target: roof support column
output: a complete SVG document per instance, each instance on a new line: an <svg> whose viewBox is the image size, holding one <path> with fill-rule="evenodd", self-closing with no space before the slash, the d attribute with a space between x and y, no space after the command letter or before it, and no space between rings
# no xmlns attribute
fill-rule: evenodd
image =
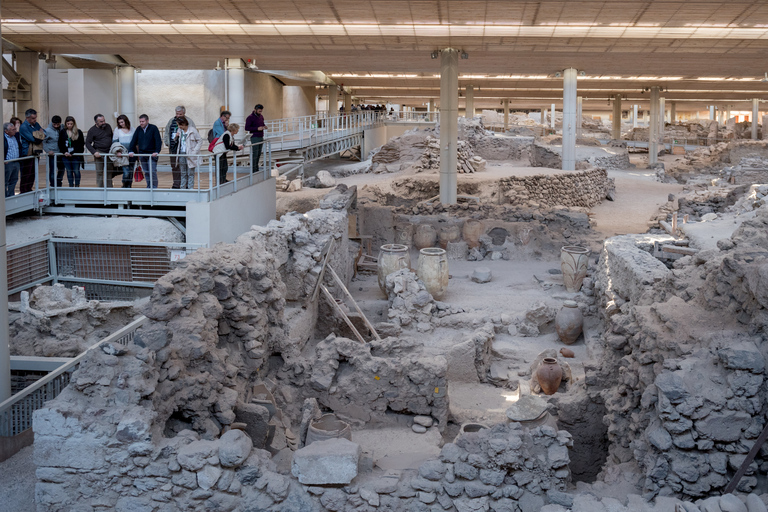
<svg viewBox="0 0 768 512"><path fill-rule="evenodd" d="M351 93L343 93L344 103L344 108L345 114L349 114L351 112L352 104L352 97Z"/></svg>
<svg viewBox="0 0 768 512"><path fill-rule="evenodd" d="M649 155L648 159L649 165L658 163L658 147L660 119L660 109L659 94L660 88L657 86L653 86L650 91L650 110L649 133Z"/></svg>
<svg viewBox="0 0 768 512"><path fill-rule="evenodd" d="M659 121L659 140L663 142L665 127L666 115L666 111L665 98L661 97L659 99L659 110L660 114Z"/></svg>
<svg viewBox="0 0 768 512"><path fill-rule="evenodd" d="M671 102L670 105L670 124L675 124L676 120L676 102Z"/></svg>
<svg viewBox="0 0 768 512"><path fill-rule="evenodd" d="M138 126L138 120L136 114L137 94L136 79L137 81L136 68L128 66L118 68L119 84L120 93L119 100L119 113L127 116L132 126Z"/></svg>
<svg viewBox="0 0 768 512"><path fill-rule="evenodd" d="M562 136L562 170L575 170L575 154L576 140L577 118L577 70L573 68L564 69L563 78L563 113Z"/></svg>
<svg viewBox="0 0 768 512"><path fill-rule="evenodd" d="M621 138L621 114L622 110L621 101L621 94L614 94L613 110L612 133L612 139L617 140Z"/></svg>
<svg viewBox="0 0 768 512"><path fill-rule="evenodd" d="M468 119L472 119L474 116L474 85L467 85L466 89L465 118Z"/></svg>
<svg viewBox="0 0 768 512"><path fill-rule="evenodd" d="M546 125L547 123L547 115L548 111L546 108L542 108L541 113L541 123L539 124Z"/></svg>
<svg viewBox="0 0 768 512"><path fill-rule="evenodd" d="M443 205L455 204L457 200L457 153L458 131L458 65L459 51L451 48L445 48L440 53L441 62L440 77L441 87L440 106L440 200Z"/></svg>
<svg viewBox="0 0 768 512"><path fill-rule="evenodd" d="M577 103L576 126L576 135L579 139L582 135L583 113L583 99L581 96L577 96Z"/></svg>
<svg viewBox="0 0 768 512"><path fill-rule="evenodd" d="M711 120L715 120L715 107L714 105L710 105L709 108L709 119Z"/></svg>
<svg viewBox="0 0 768 512"><path fill-rule="evenodd" d="M509 128L509 99L504 99L503 101L504 123L504 131L506 132Z"/></svg>
<svg viewBox="0 0 768 512"><path fill-rule="evenodd" d="M637 128L638 126L638 105L636 104L634 105L633 106L633 128Z"/></svg>
<svg viewBox="0 0 768 512"><path fill-rule="evenodd" d="M429 113L435 111L435 100L433 99L429 99L427 107Z"/></svg>
<svg viewBox="0 0 768 512"><path fill-rule="evenodd" d="M245 100L245 70L243 65L243 61L239 58L230 58L225 60L225 73L227 73L227 108L232 114L230 120L231 124L238 124L243 127L245 120L246 109Z"/></svg>
<svg viewBox="0 0 768 512"><path fill-rule="evenodd" d="M755 97L752 101L752 115L751 136L752 140L757 140L758 136L758 124L757 120L759 115L759 99Z"/></svg>
<svg viewBox="0 0 768 512"><path fill-rule="evenodd" d="M556 124L556 114L555 116L556 109L556 105L552 102L551 107L550 126L553 131L555 130Z"/></svg>
<svg viewBox="0 0 768 512"><path fill-rule="evenodd" d="M332 84L329 88L329 93L328 112L329 117L333 117L338 115L338 86Z"/></svg>
<svg viewBox="0 0 768 512"><path fill-rule="evenodd" d="M3 213L2 220L0 220L0 273L3 277L0 281L0 403L11 396L10 356L9 339L8 291L7 282L6 228L5 207L5 199L4 194L0 194L0 209ZM0 102L0 118L5 119L2 109L2 102ZM0 36L0 47L2 44L2 39ZM3 170L4 176L4 164L2 164Z"/></svg>

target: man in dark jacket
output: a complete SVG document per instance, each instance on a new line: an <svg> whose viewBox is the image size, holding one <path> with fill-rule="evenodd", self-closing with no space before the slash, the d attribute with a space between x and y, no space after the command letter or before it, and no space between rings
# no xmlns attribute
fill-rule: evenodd
<svg viewBox="0 0 768 512"><path fill-rule="evenodd" d="M258 103L254 108L253 113L246 118L245 130L251 133L252 154L251 163L253 173L259 171L259 160L261 156L264 144L264 136L267 129L262 113L264 106Z"/></svg>
<svg viewBox="0 0 768 512"><path fill-rule="evenodd" d="M12 123L6 123L3 125L4 135L4 160L15 159L19 158L21 150L22 144L20 136L17 132L16 126ZM15 193L15 187L17 182L20 169L20 161L5 162L5 197L13 196Z"/></svg>
<svg viewBox="0 0 768 512"><path fill-rule="evenodd" d="M145 174L147 179L147 188L157 188L158 184L157 167L158 155L162 149L162 139L157 126L149 123L149 119L146 114L142 114L139 118L139 122L140 126L137 128L129 145L129 157L133 157L135 153L152 156L140 156L139 160L141 167L145 170Z"/></svg>
<svg viewBox="0 0 768 512"><path fill-rule="evenodd" d="M32 147L42 143L44 139L44 133L42 128L37 121L37 111L33 109L29 109L25 111L25 120L21 125L18 132L21 139L21 157L27 156L36 152ZM33 190L35 183L35 160L31 158L21 161L20 180L20 193L25 193Z"/></svg>
<svg viewBox="0 0 768 512"><path fill-rule="evenodd" d="M112 178L116 175L111 161L101 153L108 154L112 143L113 132L111 126L106 121L104 115L97 113L94 117L95 124L88 131L86 135L85 147L94 157L95 162L97 187L102 188L104 183L105 160L107 160L106 176L107 180L106 186L109 188L113 187Z"/></svg>

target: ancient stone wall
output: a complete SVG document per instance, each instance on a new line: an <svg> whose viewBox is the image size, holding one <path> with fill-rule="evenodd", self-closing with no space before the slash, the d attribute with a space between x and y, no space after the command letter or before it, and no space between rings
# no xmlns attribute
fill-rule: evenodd
<svg viewBox="0 0 768 512"><path fill-rule="evenodd" d="M587 392L605 405L610 446L609 465L635 460L645 472L646 497L658 495L704 496L721 492L739 466L764 426L768 395L765 385L766 329L767 323L765 290L768 213L746 222L731 238L718 242L719 249L679 260L671 271L659 266L648 252L649 236L619 237L607 241L596 274L595 293L602 301L600 310L606 325L602 358L596 366L586 368ZM738 486L747 493L757 485L756 471L766 462L760 454Z"/></svg>
<svg viewBox="0 0 768 512"><path fill-rule="evenodd" d="M574 171L553 175L517 176L499 179L499 184L505 201L513 205L529 205L534 202L542 206L549 206L560 205L572 207L591 207L601 202L613 188L612 180L608 178L606 169L592 169L584 171Z"/></svg>

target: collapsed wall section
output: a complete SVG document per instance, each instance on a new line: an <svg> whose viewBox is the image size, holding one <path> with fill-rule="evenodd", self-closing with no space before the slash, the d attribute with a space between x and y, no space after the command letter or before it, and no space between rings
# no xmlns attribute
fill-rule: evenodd
<svg viewBox="0 0 768 512"><path fill-rule="evenodd" d="M614 188L613 180L609 178L605 169L599 168L583 171L567 172L551 175L515 176L499 179L499 186L505 202L514 205L526 205L532 201L542 206L592 207L601 202Z"/></svg>

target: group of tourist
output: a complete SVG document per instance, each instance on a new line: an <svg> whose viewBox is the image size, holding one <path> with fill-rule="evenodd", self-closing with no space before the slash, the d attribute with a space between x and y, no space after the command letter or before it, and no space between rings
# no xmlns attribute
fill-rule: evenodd
<svg viewBox="0 0 768 512"><path fill-rule="evenodd" d="M185 106L177 106L173 117L167 122L163 138L157 126L150 123L147 114L139 115L139 127L132 127L127 115L118 115L114 131L103 114L94 115L94 125L84 134L78 127L74 117L68 115L64 120L58 115L53 115L47 128L42 128L37 119L37 112L33 109L26 110L24 122L14 116L8 123L4 123L5 197L13 196L18 182L20 193L33 191L35 179L35 158L23 158L28 156L37 157L47 153L48 185L62 187L65 173L69 187L80 187L81 171L84 167L86 150L94 157L97 187L112 187L114 176L122 176L122 188L130 188L138 175L137 170L141 169L149 188L158 188L157 164L164 145L169 149L174 189L194 189L195 171L201 164L200 152L205 142L186 112ZM207 135L207 142L212 145L219 169L218 183L227 183L228 151L242 150L245 146L236 144L235 138L240 128L237 123L229 123L231 112L224 110ZM245 129L251 134L252 152L252 173L258 169L266 127L263 115L263 105L258 104L246 120Z"/></svg>

